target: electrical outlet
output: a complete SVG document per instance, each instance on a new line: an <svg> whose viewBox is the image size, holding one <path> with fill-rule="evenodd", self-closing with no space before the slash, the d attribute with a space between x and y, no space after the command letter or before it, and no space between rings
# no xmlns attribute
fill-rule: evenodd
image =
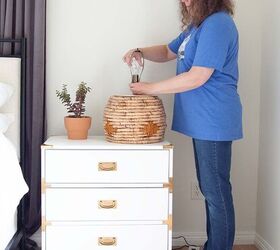
<svg viewBox="0 0 280 250"><path fill-rule="evenodd" d="M199 185L197 182L191 182L191 199L194 200L203 200L204 198L200 190Z"/></svg>

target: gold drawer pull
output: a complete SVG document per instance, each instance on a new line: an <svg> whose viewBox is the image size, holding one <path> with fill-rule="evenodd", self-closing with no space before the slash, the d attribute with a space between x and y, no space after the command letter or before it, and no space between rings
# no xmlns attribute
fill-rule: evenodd
<svg viewBox="0 0 280 250"><path fill-rule="evenodd" d="M99 200L98 205L99 203L99 208L109 209L116 208L117 204L117 201L115 200Z"/></svg>
<svg viewBox="0 0 280 250"><path fill-rule="evenodd" d="M100 162L98 165L98 170L101 171L116 171L117 169L117 163L115 162Z"/></svg>
<svg viewBox="0 0 280 250"><path fill-rule="evenodd" d="M112 245L116 245L116 237L99 237L98 240L99 245L109 246Z"/></svg>

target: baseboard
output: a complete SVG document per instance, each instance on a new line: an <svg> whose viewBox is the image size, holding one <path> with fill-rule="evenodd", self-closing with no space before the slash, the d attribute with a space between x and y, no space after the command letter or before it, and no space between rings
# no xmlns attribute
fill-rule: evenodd
<svg viewBox="0 0 280 250"><path fill-rule="evenodd" d="M181 233L177 232L173 232L173 236L175 237L180 236L184 236L189 243L193 245L203 245L207 238L206 235L206 233L198 232L197 233L187 232ZM239 245L246 244L255 244L256 235L255 232L237 232L235 236L235 244ZM181 246L185 244L185 243L184 239L180 238L181 239L173 239L173 246Z"/></svg>
<svg viewBox="0 0 280 250"><path fill-rule="evenodd" d="M255 243L256 247L260 250L274 250L273 247L270 246L269 243L264 240L260 235L256 233Z"/></svg>

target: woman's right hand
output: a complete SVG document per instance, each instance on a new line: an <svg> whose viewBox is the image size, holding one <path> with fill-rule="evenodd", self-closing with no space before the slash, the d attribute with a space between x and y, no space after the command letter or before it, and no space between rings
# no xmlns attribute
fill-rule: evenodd
<svg viewBox="0 0 280 250"><path fill-rule="evenodd" d="M126 53L123 57L123 61L129 65L130 67L131 65L132 60L134 57L140 66L144 65L143 64L143 60L142 55L143 51L141 54L141 52L137 52L137 49L132 49L127 52Z"/></svg>

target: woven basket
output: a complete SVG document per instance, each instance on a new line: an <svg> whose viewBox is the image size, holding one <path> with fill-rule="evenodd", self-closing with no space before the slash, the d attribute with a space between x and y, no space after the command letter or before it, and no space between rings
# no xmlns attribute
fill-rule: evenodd
<svg viewBox="0 0 280 250"><path fill-rule="evenodd" d="M104 115L104 130L107 141L116 143L135 144L145 144L163 141L166 125L166 117L162 101L156 96L132 95L134 96L111 96L105 108Z"/></svg>

